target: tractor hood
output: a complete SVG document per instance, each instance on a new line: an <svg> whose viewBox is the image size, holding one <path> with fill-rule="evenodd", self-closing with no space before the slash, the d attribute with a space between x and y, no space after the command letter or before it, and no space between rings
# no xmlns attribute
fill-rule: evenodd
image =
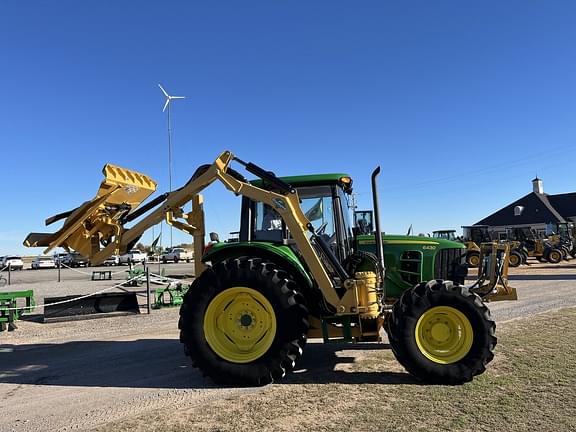
<svg viewBox="0 0 576 432"><path fill-rule="evenodd" d="M449 240L433 238L432 237L414 236L399 235L383 234L382 236L384 245L397 245L401 244L406 245L410 244L415 245L430 246L434 246L433 249L440 249L453 248L464 249L467 247L462 243ZM362 235L358 237L358 242L360 245L375 244L375 239L373 235Z"/></svg>

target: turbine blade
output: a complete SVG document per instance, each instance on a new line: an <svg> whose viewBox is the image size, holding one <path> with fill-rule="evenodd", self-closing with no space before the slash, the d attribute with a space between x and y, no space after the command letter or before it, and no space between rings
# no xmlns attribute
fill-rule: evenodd
<svg viewBox="0 0 576 432"><path fill-rule="evenodd" d="M171 96L171 99L184 99L187 97L183 96Z"/></svg>
<svg viewBox="0 0 576 432"><path fill-rule="evenodd" d="M159 87L163 93L166 97L170 97L169 96L165 90L162 86L161 84L158 84Z"/></svg>
<svg viewBox="0 0 576 432"><path fill-rule="evenodd" d="M170 101L170 98L167 98L164 106L162 111L163 113L166 109Z"/></svg>

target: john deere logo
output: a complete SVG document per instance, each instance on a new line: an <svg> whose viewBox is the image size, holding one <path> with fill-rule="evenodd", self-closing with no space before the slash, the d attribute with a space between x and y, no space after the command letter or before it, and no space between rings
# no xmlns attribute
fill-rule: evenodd
<svg viewBox="0 0 576 432"><path fill-rule="evenodd" d="M436 246L432 245L423 245L422 248L424 250L435 250L436 248Z"/></svg>

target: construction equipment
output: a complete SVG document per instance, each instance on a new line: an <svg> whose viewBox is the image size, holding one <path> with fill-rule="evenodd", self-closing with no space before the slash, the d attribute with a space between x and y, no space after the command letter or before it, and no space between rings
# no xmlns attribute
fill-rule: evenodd
<svg viewBox="0 0 576 432"><path fill-rule="evenodd" d="M487 225L475 225L471 226L463 226L463 235L462 240L467 249L466 261L470 267L477 267L480 265L481 245L483 243L491 243L493 240ZM521 246L521 242L517 241L506 240L499 243L507 243L509 251L507 254L509 267L517 267L522 264L526 263L527 255Z"/></svg>
<svg viewBox="0 0 576 432"><path fill-rule="evenodd" d="M560 236L563 240L566 245L570 245L570 255L574 258L576 258L576 225L570 221L566 223L557 223L557 231Z"/></svg>
<svg viewBox="0 0 576 432"><path fill-rule="evenodd" d="M554 246L549 240L540 238L532 228L528 227L518 227L514 228L507 228L507 235L509 239L519 241L522 249L528 257L534 257L539 261L543 262L558 263L563 260L563 254L562 250Z"/></svg>
<svg viewBox="0 0 576 432"><path fill-rule="evenodd" d="M289 178L280 178L252 163L246 163L226 150L210 165L201 166L182 188L154 199L139 209L128 203L109 205L103 195L85 204L84 211L72 213L61 230L53 234L29 234L25 245L73 246L89 252L93 264L129 249L146 229L164 220L194 237L196 278L185 295L180 311L180 339L193 363L219 384L247 386L263 385L279 379L294 368L309 337L322 337L326 340L341 339L353 341L378 340L383 322L395 356L410 373L424 381L449 384L463 383L482 373L493 357L495 324L481 298L493 300L513 298L514 289L497 283L506 279L507 266L486 267L487 282L468 287L436 278L423 282L423 275L436 274L454 275L463 280L459 261L463 246L444 240L381 236L376 183L379 167L372 175L375 233L362 235L348 221L348 199L352 191L352 178L341 174L296 178L307 187L296 188ZM205 231L202 197L198 193L217 180L234 194L242 196L242 218L239 242L226 243L212 242L207 253L203 252ZM260 179L249 182L229 166L235 162ZM490 255L505 260L507 252L481 247L481 262ZM128 181L115 179L108 196L114 196L114 190L131 186ZM384 245L391 250L399 244L403 251L398 255L384 254ZM141 220L128 229L125 224L141 216ZM192 211L184 212L183 206L192 202Z"/></svg>
<svg viewBox="0 0 576 432"><path fill-rule="evenodd" d="M569 260L573 257L576 257L576 243L575 239L576 235L576 228L572 222L562 222L564 223L557 222L552 232L548 233L548 240L552 246L562 251L564 260Z"/></svg>

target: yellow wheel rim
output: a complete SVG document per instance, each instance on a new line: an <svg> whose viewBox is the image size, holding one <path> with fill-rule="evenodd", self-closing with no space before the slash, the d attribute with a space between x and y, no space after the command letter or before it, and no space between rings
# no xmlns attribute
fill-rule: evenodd
<svg viewBox="0 0 576 432"><path fill-rule="evenodd" d="M208 306L204 315L204 333L207 341L212 350L221 358L234 363L247 363L257 359L266 353L273 343L276 332L276 318L272 305L262 294L253 289L245 287L233 287L225 290L212 299Z"/></svg>
<svg viewBox="0 0 576 432"><path fill-rule="evenodd" d="M559 261L563 258L562 257L560 253L556 251L554 251L550 253L550 257L552 261Z"/></svg>
<svg viewBox="0 0 576 432"><path fill-rule="evenodd" d="M435 363L444 364L449 364L457 362L466 356L470 350L473 342L473 331L469 320L463 313L453 307L443 306L438 306L428 310L421 316L416 325L415 332L416 342L419 349L423 355Z"/></svg>
<svg viewBox="0 0 576 432"><path fill-rule="evenodd" d="M477 267L479 264L480 259L479 256L475 255L471 255L468 260L470 265L474 267Z"/></svg>
<svg viewBox="0 0 576 432"><path fill-rule="evenodd" d="M516 255L510 255L509 260L509 264L513 266L518 265L520 261L519 257Z"/></svg>

